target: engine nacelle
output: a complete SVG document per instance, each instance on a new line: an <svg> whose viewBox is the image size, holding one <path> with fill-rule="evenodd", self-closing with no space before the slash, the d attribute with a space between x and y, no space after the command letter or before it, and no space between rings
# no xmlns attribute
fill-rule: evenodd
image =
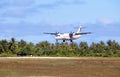
<svg viewBox="0 0 120 77"><path fill-rule="evenodd" d="M69 33L69 37L72 38L73 38L73 33Z"/></svg>

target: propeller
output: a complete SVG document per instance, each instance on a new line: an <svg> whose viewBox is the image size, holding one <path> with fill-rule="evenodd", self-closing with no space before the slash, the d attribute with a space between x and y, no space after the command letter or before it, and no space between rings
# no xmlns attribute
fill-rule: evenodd
<svg viewBox="0 0 120 77"><path fill-rule="evenodd" d="M69 35L70 38L73 38L73 33L75 32L70 32Z"/></svg>

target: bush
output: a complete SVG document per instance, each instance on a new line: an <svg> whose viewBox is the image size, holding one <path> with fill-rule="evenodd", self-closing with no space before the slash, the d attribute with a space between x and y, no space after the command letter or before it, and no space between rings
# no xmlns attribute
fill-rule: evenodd
<svg viewBox="0 0 120 77"><path fill-rule="evenodd" d="M10 53L2 53L1 52L0 57L15 57L17 55Z"/></svg>

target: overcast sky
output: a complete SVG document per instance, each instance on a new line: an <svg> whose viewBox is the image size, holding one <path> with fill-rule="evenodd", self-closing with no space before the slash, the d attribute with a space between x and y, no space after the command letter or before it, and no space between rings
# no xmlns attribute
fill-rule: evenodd
<svg viewBox="0 0 120 77"><path fill-rule="evenodd" d="M30 42L35 42L35 43L43 41L55 42L54 36L46 35L43 34L43 32L70 32L72 31L76 32L78 27L81 25L85 26L86 27L83 31L83 32L88 31L92 32L94 34L89 35L86 35L75 41L76 42L84 41L91 42L97 42L101 40L105 41L108 40L115 40L119 42L120 42L120 0L0 0L0 39L6 39L10 40L11 36L12 37L16 38L16 40L24 39L26 41Z"/></svg>

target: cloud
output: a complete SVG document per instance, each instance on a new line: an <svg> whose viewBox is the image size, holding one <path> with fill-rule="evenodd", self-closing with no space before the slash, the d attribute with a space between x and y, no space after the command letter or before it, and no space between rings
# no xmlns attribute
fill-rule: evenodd
<svg viewBox="0 0 120 77"><path fill-rule="evenodd" d="M114 23L114 20L106 17L102 18L97 19L97 23L98 22L102 24L107 25Z"/></svg>
<svg viewBox="0 0 120 77"><path fill-rule="evenodd" d="M35 1L33 0L23 0L25 1L21 0L1 0L0 3L0 7L1 11L0 16L2 18L8 17L6 18L10 17L15 18L13 17L18 18L25 17L31 15L37 11L36 9L33 9L33 7L35 3Z"/></svg>
<svg viewBox="0 0 120 77"><path fill-rule="evenodd" d="M85 4L85 1L81 0L80 0L57 0L51 3L47 3L39 4L38 5L39 8L45 8L49 9L53 8L51 9L56 8L60 6L72 5L77 4L75 5L80 4L80 5Z"/></svg>
<svg viewBox="0 0 120 77"><path fill-rule="evenodd" d="M120 27L120 23L112 22L108 23L110 24L107 23L107 27L105 24L101 24L100 22L97 22L93 24L89 23L85 24L87 26L86 31L91 31L92 32L91 37L93 41L99 41L104 40L102 41L106 40L104 41L108 40L112 39L110 40L115 40L119 41L118 37L120 36L119 32L120 34L120 29L119 31Z"/></svg>
<svg viewBox="0 0 120 77"><path fill-rule="evenodd" d="M1 8L10 7L22 7L31 6L34 2L34 0L23 0L25 1L21 0L1 0L0 2L0 6Z"/></svg>
<svg viewBox="0 0 120 77"><path fill-rule="evenodd" d="M49 41L55 42L54 36L49 35L45 35L42 33L47 32L57 32L64 33L69 32L71 31L76 32L77 29L73 29L75 28L73 26L77 24L74 24L70 25L72 24L58 26L54 26L48 23L47 24L45 23L32 23L28 22L30 23L23 21L20 22L8 24L6 23L1 24L0 29L1 27L1 29L0 33L1 37L6 38L10 37L8 38L14 37L18 39L23 39L27 41L30 41L35 42L48 40ZM120 39L118 39L120 35L119 33L120 33L119 29L120 27L119 28L120 23L115 23L110 25L114 25L115 28L111 28L108 26L109 27L104 27L103 24L96 23L94 24L88 23L84 25L88 28L83 29L82 32L90 32L88 31L92 32L92 34L83 36L79 39L75 41L81 41L96 42L103 40L104 41L109 40L109 39L118 41Z"/></svg>
<svg viewBox="0 0 120 77"><path fill-rule="evenodd" d="M29 8L23 8L16 7L12 8L7 8L1 15L1 17L5 17L3 18L8 17L22 18L24 17L25 18L27 16L29 16L36 12L36 10Z"/></svg>
<svg viewBox="0 0 120 77"><path fill-rule="evenodd" d="M81 37L80 40L88 41L89 43L93 42L97 42L96 43L102 40L102 41L106 41L105 42L109 40L115 40L119 42L120 42L119 37L120 39L120 29L119 31L120 27L120 23L115 23L115 22L110 24L106 26L105 25L98 22L94 23L95 24L91 23L88 23L84 24L86 28L82 30L84 31L82 32L86 31L84 32L90 32L88 31L92 32L92 34L84 36Z"/></svg>
<svg viewBox="0 0 120 77"><path fill-rule="evenodd" d="M75 10L77 11L72 12L74 8L75 7L73 6L81 5L79 6L86 4L86 2L82 0L1 0L0 3L0 11L1 9L0 16L0 34L2 38L2 36L11 37L16 37L20 38L21 37L26 39L26 40L30 38L31 40L37 38L36 40L48 40L49 42L49 36L51 39L51 36L47 35L43 35L43 32L61 32L61 33L73 31L76 32L76 29L72 26L77 25L71 22L72 21L79 21L79 18L81 18L82 12L80 14L77 9L79 9L79 7ZM114 37L119 37L120 35L120 23L116 23L114 19L107 17L101 17L96 20L96 23L93 24L89 23L84 25L87 27L87 28L82 31L85 32L89 31L93 33L93 34L83 37L85 38L80 38L80 40L83 40L89 37L93 39L93 41L96 39L102 40L104 39L108 39ZM67 25L59 25L61 24L60 21L67 22L63 20L66 18L69 18L65 20L70 20ZM61 10L64 12L60 12L59 8L65 8L65 10ZM73 7L73 8L67 9L70 8L66 6L68 6ZM56 9L56 8L58 9L53 11L52 9ZM90 20L89 16L88 15L88 20ZM56 23L59 22L57 25L53 23ZM72 13L70 14L66 13L68 12ZM62 13L65 13L65 15L62 15ZM72 15L73 17L72 19L71 17ZM78 16L77 13L75 12L78 12ZM62 29L65 28L66 30ZM56 13L56 15L53 14ZM79 16L78 17L78 18L75 17ZM43 37L45 38L40 38ZM53 39L54 41L54 36ZM84 9L83 7L82 9ZM89 40L88 38L87 40ZM50 10L52 11L49 11ZM70 16L70 19L69 17Z"/></svg>
<svg viewBox="0 0 120 77"><path fill-rule="evenodd" d="M118 35L119 34L120 22L118 22L113 19L106 17L101 18L97 19L94 25L97 25L95 26L99 29L97 30L102 33L103 32L104 32L110 35L116 35L116 34ZM98 30L103 30L101 31ZM117 33L115 34L113 33ZM96 30L96 32L97 32L97 31Z"/></svg>
<svg viewBox="0 0 120 77"><path fill-rule="evenodd" d="M0 14L0 18L7 18L5 17L9 18L7 17L16 18L24 18L30 16L28 17L32 16L35 16L40 14L40 13L46 9L53 9L61 6L74 5L80 4L81 5L86 3L82 0L54 0L43 2L45 1L35 0L23 0L25 1L21 0L1 0L0 3L0 7L1 11Z"/></svg>
<svg viewBox="0 0 120 77"><path fill-rule="evenodd" d="M39 23L34 23L30 22L32 23L28 22L30 23L23 21L20 22L13 23L7 22L9 23L0 23L1 27L0 25L1 30L0 31L0 35L4 36L5 35L9 36L10 37L20 37L31 36L35 37L33 36L43 36L44 34L42 33L47 32L58 32L63 33L72 31L76 32L78 30L73 28L75 27L70 27L70 25L63 25L59 26L61 25L57 26L52 25L49 23L45 23L47 22L43 23L44 22ZM64 28L67 30L63 30L63 26Z"/></svg>

